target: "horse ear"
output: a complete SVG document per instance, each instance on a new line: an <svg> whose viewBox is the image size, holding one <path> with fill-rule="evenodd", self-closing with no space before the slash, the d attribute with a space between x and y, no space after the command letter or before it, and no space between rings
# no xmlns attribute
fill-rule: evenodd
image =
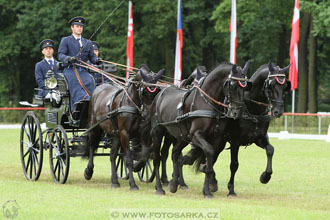
<svg viewBox="0 0 330 220"><path fill-rule="evenodd" d="M232 71L234 74L237 73L237 65L235 64L233 64L232 69Z"/></svg>
<svg viewBox="0 0 330 220"><path fill-rule="evenodd" d="M250 63L250 60L248 60L245 65L243 69L243 74L246 75L248 71Z"/></svg>
<svg viewBox="0 0 330 220"><path fill-rule="evenodd" d="M153 79L154 82L157 82L165 72L165 69L161 69Z"/></svg>
<svg viewBox="0 0 330 220"><path fill-rule="evenodd" d="M149 82L153 79L152 78L149 74L145 73L143 69L140 69L139 71L141 76L143 80L143 81L148 82Z"/></svg>
<svg viewBox="0 0 330 220"><path fill-rule="evenodd" d="M273 73L274 71L274 69L271 61L269 61L268 67L270 72Z"/></svg>
<svg viewBox="0 0 330 220"><path fill-rule="evenodd" d="M201 79L203 75L200 70L198 66L197 68L196 76L196 80L197 80Z"/></svg>
<svg viewBox="0 0 330 220"><path fill-rule="evenodd" d="M286 74L287 74L289 69L291 65L290 63L288 66L282 69L282 72Z"/></svg>

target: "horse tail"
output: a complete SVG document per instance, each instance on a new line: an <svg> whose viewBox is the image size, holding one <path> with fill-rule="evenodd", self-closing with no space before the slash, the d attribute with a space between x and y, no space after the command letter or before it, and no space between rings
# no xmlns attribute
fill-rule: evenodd
<svg viewBox="0 0 330 220"><path fill-rule="evenodd" d="M205 164L206 159L203 150L199 147L195 147L193 146L191 150L188 153L188 154L183 157L183 164L186 165L193 165L196 172L200 172L200 167L204 162Z"/></svg>

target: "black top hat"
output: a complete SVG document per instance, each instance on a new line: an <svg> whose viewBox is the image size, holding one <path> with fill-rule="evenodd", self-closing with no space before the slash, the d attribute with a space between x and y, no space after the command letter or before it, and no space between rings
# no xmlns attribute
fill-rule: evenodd
<svg viewBox="0 0 330 220"><path fill-rule="evenodd" d="M83 17L79 16L73 18L67 23L71 25L71 26L75 24L78 25L84 26L85 22L85 19Z"/></svg>
<svg viewBox="0 0 330 220"><path fill-rule="evenodd" d="M94 41L93 40L92 45L94 50L99 50L99 46L100 47L98 42Z"/></svg>
<svg viewBox="0 0 330 220"><path fill-rule="evenodd" d="M53 40L49 39L47 39L43 40L40 44L40 50L42 50L47 47L52 47L54 50L54 44Z"/></svg>

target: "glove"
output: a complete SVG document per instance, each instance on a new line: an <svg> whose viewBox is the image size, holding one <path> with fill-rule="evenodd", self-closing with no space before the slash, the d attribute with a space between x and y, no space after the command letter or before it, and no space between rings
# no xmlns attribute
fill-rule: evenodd
<svg viewBox="0 0 330 220"><path fill-rule="evenodd" d="M103 63L101 58L98 57L96 61L97 66L98 65L101 65Z"/></svg>
<svg viewBox="0 0 330 220"><path fill-rule="evenodd" d="M68 61L69 63L73 63L78 60L77 59L76 57L69 57Z"/></svg>

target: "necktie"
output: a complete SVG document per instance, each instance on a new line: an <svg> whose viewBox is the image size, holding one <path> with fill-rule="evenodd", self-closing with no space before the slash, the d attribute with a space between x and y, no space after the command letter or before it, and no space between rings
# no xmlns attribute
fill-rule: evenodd
<svg viewBox="0 0 330 220"><path fill-rule="evenodd" d="M78 41L80 45L81 48L82 46L81 38L77 38Z"/></svg>
<svg viewBox="0 0 330 220"><path fill-rule="evenodd" d="M53 68L53 60L49 60L49 63L51 67L52 70Z"/></svg>

